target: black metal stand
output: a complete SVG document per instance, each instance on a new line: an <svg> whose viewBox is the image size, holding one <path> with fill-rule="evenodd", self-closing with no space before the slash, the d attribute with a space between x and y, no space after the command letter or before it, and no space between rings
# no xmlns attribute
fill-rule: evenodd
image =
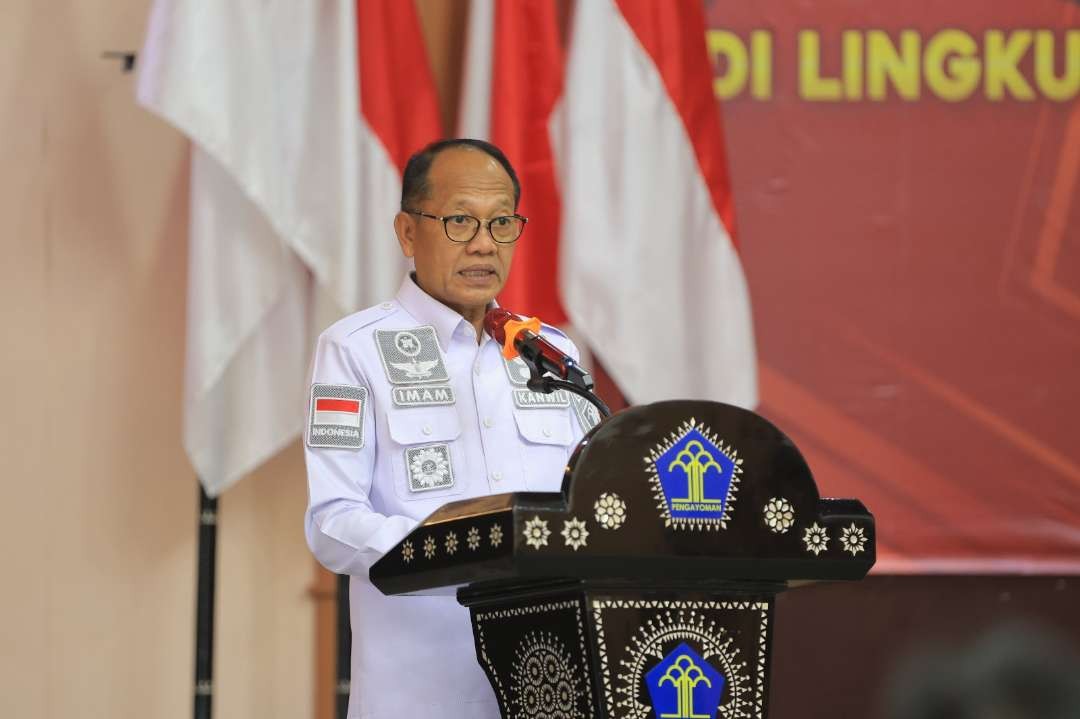
<svg viewBox="0 0 1080 719"><path fill-rule="evenodd" d="M194 719L210 719L212 712L213 686L213 641L216 563L217 499L209 497L200 483L200 496L198 558L196 646L195 654Z"/></svg>
<svg viewBox="0 0 1080 719"><path fill-rule="evenodd" d="M350 577L346 575L337 575L337 681L335 687L335 716L339 719L346 719L347 715L351 677L351 634L349 588Z"/></svg>

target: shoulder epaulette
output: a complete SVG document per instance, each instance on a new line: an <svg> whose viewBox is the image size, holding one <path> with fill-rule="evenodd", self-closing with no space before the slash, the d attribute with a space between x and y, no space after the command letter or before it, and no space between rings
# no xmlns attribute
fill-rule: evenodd
<svg viewBox="0 0 1080 719"><path fill-rule="evenodd" d="M343 318L326 330L324 334L342 338L346 338L358 331L396 313L401 308L396 301L388 301L364 309Z"/></svg>

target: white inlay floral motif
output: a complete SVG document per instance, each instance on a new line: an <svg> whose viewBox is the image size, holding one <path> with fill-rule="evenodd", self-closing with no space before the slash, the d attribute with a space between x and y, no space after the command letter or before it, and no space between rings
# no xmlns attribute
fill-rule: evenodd
<svg viewBox="0 0 1080 719"><path fill-rule="evenodd" d="M602 493L594 504L595 516L598 523L605 529L617 529L623 525L627 517L627 504L617 493Z"/></svg>
<svg viewBox="0 0 1080 719"><path fill-rule="evenodd" d="M765 523L773 533L786 533L793 525L795 517L794 509L790 502L783 498L772 498L766 504L763 511Z"/></svg>
<svg viewBox="0 0 1080 719"><path fill-rule="evenodd" d="M858 553L864 551L864 546L867 540L864 534L863 528L857 527L854 523L849 527L843 528L840 543L845 552L850 552L854 557Z"/></svg>
<svg viewBox="0 0 1080 719"><path fill-rule="evenodd" d="M586 546L589 534L584 521L572 517L564 522L561 533L565 540L565 544L575 550L580 548Z"/></svg>
<svg viewBox="0 0 1080 719"><path fill-rule="evenodd" d="M586 698L580 669L574 666L569 652L560 639L554 635L546 632L530 631L521 641L517 648L511 674L511 704L518 710L515 716L531 719L586 719L583 703Z"/></svg>
<svg viewBox="0 0 1080 719"><path fill-rule="evenodd" d="M403 560L406 564L411 562L414 557L414 548L411 541L405 541L402 546L402 556Z"/></svg>
<svg viewBox="0 0 1080 719"><path fill-rule="evenodd" d="M480 537L479 530L475 527L471 527L467 533L466 542L469 549L474 551L477 550L480 544Z"/></svg>
<svg viewBox="0 0 1080 719"><path fill-rule="evenodd" d="M826 549L829 537L826 529L820 526L816 522L805 530L803 540L806 546L807 551L815 554L816 556Z"/></svg>
<svg viewBox="0 0 1080 719"><path fill-rule="evenodd" d="M449 532L446 538L445 543L446 551L448 555L452 555L456 552L458 545L458 540L455 532Z"/></svg>
<svg viewBox="0 0 1080 719"><path fill-rule="evenodd" d="M548 538L552 532L548 528L546 520L542 520L537 516L535 516L526 522L524 529L524 535L527 545L537 549L548 544Z"/></svg>
<svg viewBox="0 0 1080 719"><path fill-rule="evenodd" d="M437 546L433 537L429 536L425 539L423 546L424 553L426 558L431 559L435 556Z"/></svg>

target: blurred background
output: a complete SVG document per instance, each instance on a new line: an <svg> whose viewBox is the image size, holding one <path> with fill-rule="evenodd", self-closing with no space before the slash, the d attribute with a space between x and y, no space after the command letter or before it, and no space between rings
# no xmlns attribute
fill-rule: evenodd
<svg viewBox="0 0 1080 719"><path fill-rule="evenodd" d="M541 263L560 246L558 191L572 186L558 142L540 154L527 138L543 135L574 102L574 72L600 60L585 52L580 0L546 3L449 0L209 4L140 0L93 2L8 0L0 27L3 130L0 213L4 223L1 458L5 491L0 638L0 716L181 717L191 714L199 482L219 494L215 714L225 717L330 717L334 690L334 586L303 544L305 476L299 439L312 338L336 316L388 297L401 278L391 226L404 156L440 134L486 134L522 153L530 230ZM753 330L736 335L742 372L716 357L672 392L750 403L792 437L807 459L823 495L860 498L878 518L878 566L864 583L801 587L778 598L771 717L878 716L893 667L928 640L973 641L1004 621L1025 618L1072 644L1080 640L1080 187L1080 6L1071 0L883 4L841 0L690 0L654 4L601 0L624 14L679 110L744 286ZM552 265L547 283L514 289L517 307L574 324L614 405L653 400L640 374L589 328L598 316L569 306L579 292ZM684 52L692 59L708 52L707 109L687 98L660 57ZM665 6L700 24L700 48L661 30ZM690 263L697 237L651 237ZM656 213L693 214L674 193L656 196ZM573 256L566 223L581 210L562 196L562 255ZM512 132L497 107L535 113ZM650 148L639 147L624 167L647 166ZM708 320L724 327L726 307L708 308ZM384 249L336 245L355 236ZM711 142L697 141L703 112ZM635 262L632 242L619 262Z"/></svg>

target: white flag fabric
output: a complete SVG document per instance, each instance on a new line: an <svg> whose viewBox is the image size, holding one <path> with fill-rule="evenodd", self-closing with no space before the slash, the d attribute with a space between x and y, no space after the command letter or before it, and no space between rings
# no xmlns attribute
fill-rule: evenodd
<svg viewBox="0 0 1080 719"><path fill-rule="evenodd" d="M470 0L462 72L461 94L458 107L457 130L459 136L486 140L490 140L491 120L491 98L495 35L495 0Z"/></svg>
<svg viewBox="0 0 1080 719"><path fill-rule="evenodd" d="M632 403L678 398L709 399L753 408L757 401L755 352L748 291L735 244L720 215L731 202L726 192L719 110L711 89L711 70L704 43L704 18L699 2L654 3L641 0L591 0L577 3L572 28L561 114L554 123L563 209L561 236L561 289L570 318Z"/></svg>
<svg viewBox="0 0 1080 719"><path fill-rule="evenodd" d="M190 250L183 445L208 493L215 495L274 455L303 429L307 366L315 335L335 318L392 295L406 266L393 235L392 220L400 198L400 173L360 105L356 4L335 0L198 2L194 0L156 0L152 10L146 39L139 61L138 102L180 129L192 142Z"/></svg>

